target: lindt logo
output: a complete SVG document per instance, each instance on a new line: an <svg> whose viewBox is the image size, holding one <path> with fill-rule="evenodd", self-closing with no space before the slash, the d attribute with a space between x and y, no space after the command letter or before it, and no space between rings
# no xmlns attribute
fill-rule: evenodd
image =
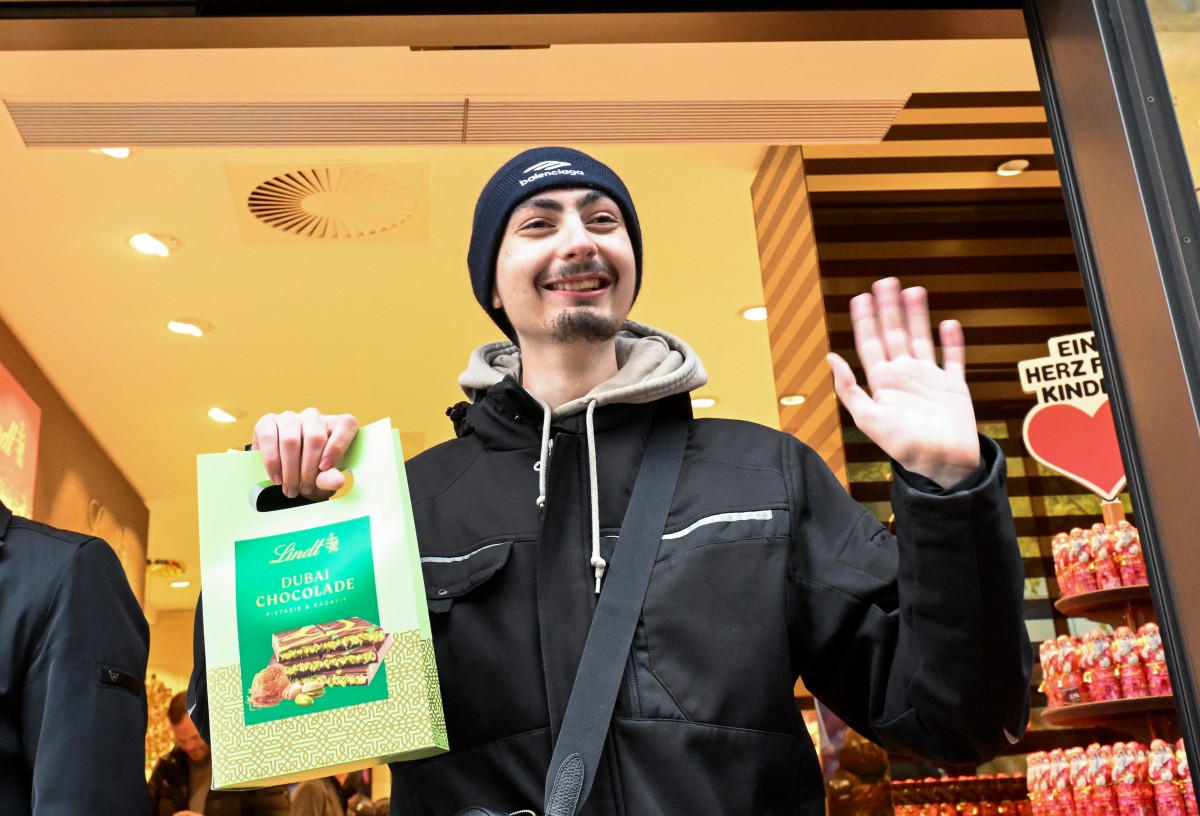
<svg viewBox="0 0 1200 816"><path fill-rule="evenodd" d="M323 551L334 553L338 552L339 540L334 532L329 535L318 539L310 546L304 549L299 549L294 541L285 545L281 545L275 548L276 557L267 563L274 564L279 564L291 561L313 557L318 555Z"/></svg>

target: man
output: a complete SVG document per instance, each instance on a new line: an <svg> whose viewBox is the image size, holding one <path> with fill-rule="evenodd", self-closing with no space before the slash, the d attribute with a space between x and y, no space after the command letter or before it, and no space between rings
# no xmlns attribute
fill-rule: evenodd
<svg viewBox="0 0 1200 816"><path fill-rule="evenodd" d="M1004 460L995 443L978 436L964 378L962 329L953 321L941 325L944 365L936 365L925 293L887 280L851 303L856 340L871 392L861 389L844 359L831 356L837 391L859 426L897 462L893 502L900 543L846 494L819 457L791 436L745 422L691 419L688 392L706 382L703 367L687 345L662 331L625 321L642 281L641 230L629 191L613 171L586 154L562 148L540 148L517 155L490 179L477 203L468 260L475 297L510 340L480 347L459 382L472 400L451 410L459 439L432 448L408 463L451 750L430 760L393 765L392 813L452 814L469 805L541 811L544 777L654 414L667 411L689 421L687 451L603 755L584 814L817 814L824 812L819 767L792 697L796 677L860 732L896 751L964 763L988 758L1022 733L1027 717L1031 653L1022 617L1023 572L1004 488ZM268 474L289 497L321 498L344 483L334 467L357 431L356 419L309 411L263 416L254 431Z"/></svg>
<svg viewBox="0 0 1200 816"><path fill-rule="evenodd" d="M148 627L115 553L104 541L90 536L68 532L16 516L0 501L0 815L63 816L78 814L121 816L144 813L144 739L147 714L143 683L148 653Z"/></svg>
<svg viewBox="0 0 1200 816"><path fill-rule="evenodd" d="M168 718L176 743L176 747L157 761L148 784L152 816L289 816L290 804L286 787L268 787L252 791L211 791L212 775L210 749L187 714L185 692L173 696L168 708Z"/></svg>

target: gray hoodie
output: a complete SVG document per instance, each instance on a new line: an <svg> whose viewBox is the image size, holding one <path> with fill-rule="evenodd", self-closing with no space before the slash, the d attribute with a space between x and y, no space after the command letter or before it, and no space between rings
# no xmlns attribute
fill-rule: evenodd
<svg viewBox="0 0 1200 816"><path fill-rule="evenodd" d="M616 338L617 374L594 388L587 394L556 408L549 419L556 420L578 413L594 402L597 407L617 403L641 404L701 387L707 382L707 374L702 363L693 350L682 341L666 332L627 320ZM483 345L472 353L467 369L459 376L459 384L468 397L474 402L492 386L509 376L520 382L521 360L518 345L508 340Z"/></svg>

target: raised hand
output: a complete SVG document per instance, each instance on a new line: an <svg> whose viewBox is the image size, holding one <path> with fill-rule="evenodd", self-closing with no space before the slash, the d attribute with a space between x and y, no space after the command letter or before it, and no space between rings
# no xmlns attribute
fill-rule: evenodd
<svg viewBox="0 0 1200 816"><path fill-rule="evenodd" d="M902 290L895 277L877 281L870 292L851 299L850 307L855 343L870 393L859 385L851 368L840 355L830 353L827 358L834 374L836 392L860 430L907 470L924 476L944 487L951 487L975 470L981 458L972 402L964 377L965 348L961 324L951 319L939 325L943 363L937 365L925 288L915 287Z"/></svg>
<svg viewBox="0 0 1200 816"><path fill-rule="evenodd" d="M312 499L327 498L345 485L345 476L335 468L357 433L358 423L353 415L324 415L312 407L297 414L290 411L262 416L255 425L252 449L260 450L268 476L275 484L282 486L284 494L290 499L300 495Z"/></svg>

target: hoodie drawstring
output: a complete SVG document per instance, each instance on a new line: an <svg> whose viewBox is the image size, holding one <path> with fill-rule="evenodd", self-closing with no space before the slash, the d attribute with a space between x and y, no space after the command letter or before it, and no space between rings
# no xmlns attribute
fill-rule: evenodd
<svg viewBox="0 0 1200 816"><path fill-rule="evenodd" d="M542 406L544 418L541 439L539 461L535 468L539 475L539 493L535 501L536 505L539 509L544 507L546 496L546 478L550 449L550 432L552 412L547 404L534 394L529 394Z"/></svg>
<svg viewBox="0 0 1200 816"><path fill-rule="evenodd" d="M594 424L594 411L598 402L593 398L588 404L586 416L586 427L589 469L591 518L592 552L590 563L595 572L596 584L595 594L600 594L602 581L607 565L600 553L598 477Z"/></svg>
<svg viewBox="0 0 1200 816"><path fill-rule="evenodd" d="M594 412L598 401L593 399L588 402L586 414L586 433L589 476L592 551L590 565L594 570L596 581L595 593L599 595L607 563L600 553L598 477L594 422ZM535 468L538 472L539 492L535 502L539 509L545 506L548 464L551 447L550 442L551 410L541 399L531 394L542 407L544 414L539 460Z"/></svg>

